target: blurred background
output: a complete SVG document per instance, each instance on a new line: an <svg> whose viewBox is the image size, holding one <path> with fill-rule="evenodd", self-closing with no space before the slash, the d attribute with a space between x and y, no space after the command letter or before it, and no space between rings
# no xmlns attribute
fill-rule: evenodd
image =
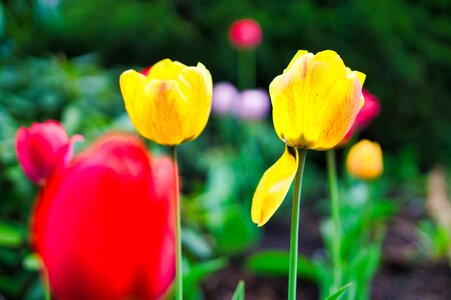
<svg viewBox="0 0 451 300"><path fill-rule="evenodd" d="M0 299L40 299L43 295L35 260L28 245L28 224L37 189L27 181L17 162L14 145L15 133L20 126L29 126L32 122L53 119L61 121L69 134L83 133L87 141L76 146L79 152L103 133L114 130L134 131L125 111L118 84L119 74L128 68L143 69L164 58L170 58L191 66L201 62L210 70L214 82L227 81L237 85L238 53L229 42L227 33L232 22L241 18L254 18L263 30L263 42L256 50L256 87L267 89L273 78L281 73L299 48L315 53L325 49L336 50L351 69L364 72L367 76L364 87L379 98L382 112L359 137L378 141L384 150L385 175L377 182L377 194L381 200L379 216L385 227L380 263L374 272L372 299L449 299L451 274L447 258L451 250L450 225L442 224L428 205L437 189L444 192L446 204L449 178L446 174L451 168L451 120L448 105L451 94L451 2L439 0L320 1L230 0L211 1L85 0L1 0L0 8ZM250 202L261 174L282 154L283 146L273 130L271 115L255 120L213 112L209 124L199 139L181 146L179 155L183 192L183 242L188 280L185 288L188 299L229 299L239 279L245 279L250 299L281 299L286 297L285 271L271 269L275 259L283 259L275 253L263 259L255 254L267 249L288 249L290 201L286 201L268 225L259 230L250 220ZM319 293L316 279L309 270L323 256L327 236L318 229L329 214L324 152L311 152L308 157L303 194L300 247L306 258L301 274L300 299L316 299ZM344 196L343 214L350 213L362 191L362 185L347 176L342 164L346 150L337 152ZM442 184L430 184L429 172L438 165ZM162 153L166 150L149 143L153 153Z"/></svg>

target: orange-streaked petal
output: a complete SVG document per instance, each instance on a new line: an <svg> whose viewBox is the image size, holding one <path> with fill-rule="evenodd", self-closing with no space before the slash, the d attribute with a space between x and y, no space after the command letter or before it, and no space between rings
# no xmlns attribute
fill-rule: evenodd
<svg viewBox="0 0 451 300"><path fill-rule="evenodd" d="M277 162L266 171L263 176L258 185L252 201L251 215L252 221L258 225L259 227L264 225L271 217L279 207L284 199L289 190L296 173L298 166L298 161L299 157L297 149L292 147L286 146L284 152Z"/></svg>
<svg viewBox="0 0 451 300"><path fill-rule="evenodd" d="M211 111L212 93L212 85L213 87L211 76L208 70L200 63L195 67L188 67L183 70L178 78L178 82L181 94L189 101L187 108L188 110L187 115L189 119L184 125L188 128L187 130L191 135L186 138L190 140L197 138L206 126Z"/></svg>

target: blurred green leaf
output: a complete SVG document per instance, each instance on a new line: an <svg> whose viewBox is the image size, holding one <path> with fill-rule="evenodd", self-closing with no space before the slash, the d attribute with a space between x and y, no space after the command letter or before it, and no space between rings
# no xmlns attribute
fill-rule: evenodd
<svg viewBox="0 0 451 300"><path fill-rule="evenodd" d="M248 215L248 212L238 205L235 205L227 207L220 210L209 211L207 218L207 226L214 237L216 242L216 248L219 253L230 255L240 253L247 249L252 245L258 242L258 229L251 221Z"/></svg>
<svg viewBox="0 0 451 300"><path fill-rule="evenodd" d="M274 276L288 276L289 264L289 255L288 251L280 250L264 250L248 256L245 262L245 266L251 271L256 274ZM301 255L298 258L298 276L308 279L312 281L317 281L319 278L318 266L313 263L310 259Z"/></svg>
<svg viewBox="0 0 451 300"><path fill-rule="evenodd" d="M212 253L212 248L201 235L201 234L192 229L188 227L184 227L181 234L182 238L183 245L198 258L203 259L211 257Z"/></svg>
<svg viewBox="0 0 451 300"><path fill-rule="evenodd" d="M30 253L23 259L23 263L22 263L25 269L31 271L38 271L41 269L42 265L42 261L40 257L37 253Z"/></svg>
<svg viewBox="0 0 451 300"><path fill-rule="evenodd" d="M4 223L0 223L0 246L7 247L17 247L21 246L24 241L25 241L26 237L23 227L16 225L8 224Z"/></svg>
<svg viewBox="0 0 451 300"><path fill-rule="evenodd" d="M245 300L245 284L243 280L240 280L233 295L231 300Z"/></svg>
<svg viewBox="0 0 451 300"><path fill-rule="evenodd" d="M336 291L327 297L325 300L336 300L340 299L343 295L343 294L348 288L352 286L352 282L350 282L344 286L340 288Z"/></svg>
<svg viewBox="0 0 451 300"><path fill-rule="evenodd" d="M213 260L197 263L189 268L184 268L188 270L183 277L183 288L184 299L193 300L202 299L201 294L200 284L203 279L225 267L228 263L228 260L224 258L219 258Z"/></svg>

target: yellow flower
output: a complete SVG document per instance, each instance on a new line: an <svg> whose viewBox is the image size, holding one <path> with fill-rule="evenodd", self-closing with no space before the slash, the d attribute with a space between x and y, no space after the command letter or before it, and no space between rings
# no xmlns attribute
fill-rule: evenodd
<svg viewBox="0 0 451 300"><path fill-rule="evenodd" d="M348 69L338 54L330 50L320 52L315 55L307 51L299 50L282 74L276 77L271 83L269 88L273 109L273 119L275 130L279 137L287 146L281 158L269 169L265 173L258 186L253 198L251 213L252 221L260 226L264 225L280 206L290 187L298 167L298 148L302 149L325 150L333 148L341 141L352 125L358 112L363 105L362 86L366 76L362 73Z"/></svg>
<svg viewBox="0 0 451 300"><path fill-rule="evenodd" d="M282 74L276 77L270 85L269 89L273 107L273 119L275 129L280 139L289 145L299 148L321 150L331 149L339 143L351 127L357 114L364 102L361 90L365 77L363 73L352 71L346 67L338 54L330 50L325 50L314 55L305 51L299 51Z"/></svg>
<svg viewBox="0 0 451 300"><path fill-rule="evenodd" d="M382 149L378 143L367 140L363 140L352 146L346 159L346 165L348 173L355 177L366 181L370 181L378 178L382 175L383 169L383 160Z"/></svg>
<svg viewBox="0 0 451 300"><path fill-rule="evenodd" d="M190 67L176 61L165 59L153 65L147 76L133 70L128 70L120 75L120 86L126 109L134 126L141 135L159 144L170 146L177 145L197 138L206 126L210 114L212 94L212 79L209 71L200 63L195 67Z"/></svg>

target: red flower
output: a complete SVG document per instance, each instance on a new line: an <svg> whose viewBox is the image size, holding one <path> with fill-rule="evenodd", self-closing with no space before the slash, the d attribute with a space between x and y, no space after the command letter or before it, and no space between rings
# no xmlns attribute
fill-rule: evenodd
<svg viewBox="0 0 451 300"><path fill-rule="evenodd" d="M151 159L142 142L133 136L116 134L105 137L76 158L66 169L55 174L44 188L35 211L32 230L36 249L41 256L48 273L52 292L60 299L122 299L135 297L139 299L156 299L166 291L174 276L175 266L174 222L172 210L174 198L174 181L172 175L172 161L168 158Z"/></svg>
<svg viewBox="0 0 451 300"><path fill-rule="evenodd" d="M362 93L364 97L365 101L364 105L361 109L357 115L355 120L351 128L343 139L338 145L343 145L347 143L350 139L356 130L361 131L367 127L368 127L371 122L379 115L381 108L380 103L377 97L366 90L362 88Z"/></svg>
<svg viewBox="0 0 451 300"><path fill-rule="evenodd" d="M33 123L30 128L20 127L16 135L16 151L19 162L24 172L31 181L37 184L43 184L48 177L59 167L65 167L69 162L72 156L73 147L72 146L75 141L83 139L79 134L69 139L65 130L58 121L50 120L42 123Z"/></svg>
<svg viewBox="0 0 451 300"><path fill-rule="evenodd" d="M263 37L262 29L259 24L255 20L251 19L243 19L233 22L229 30L229 40L235 48L246 49L251 49L259 46L262 41Z"/></svg>

